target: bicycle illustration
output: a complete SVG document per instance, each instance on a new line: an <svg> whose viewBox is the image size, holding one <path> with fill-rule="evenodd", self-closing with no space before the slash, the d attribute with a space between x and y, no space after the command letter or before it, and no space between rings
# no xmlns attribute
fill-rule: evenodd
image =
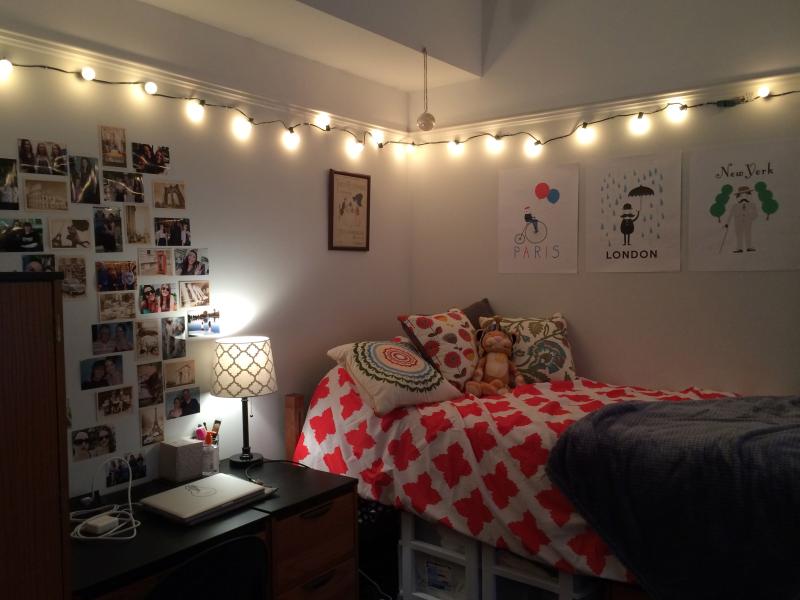
<svg viewBox="0 0 800 600"><path fill-rule="evenodd" d="M515 236L514 240L516 244L522 244L526 241L532 244L538 244L542 242L547 238L548 232L547 225L542 221L530 213L530 208L525 206L525 212L524 217L525 225L523 231Z"/></svg>

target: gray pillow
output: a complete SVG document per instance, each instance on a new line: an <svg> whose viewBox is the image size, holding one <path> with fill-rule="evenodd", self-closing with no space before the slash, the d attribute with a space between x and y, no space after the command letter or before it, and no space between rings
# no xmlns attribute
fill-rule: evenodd
<svg viewBox="0 0 800 600"><path fill-rule="evenodd" d="M495 312L487 298L482 299L473 303L467 307L462 309L463 312L467 317L475 329L480 329L480 317L490 317L495 315Z"/></svg>

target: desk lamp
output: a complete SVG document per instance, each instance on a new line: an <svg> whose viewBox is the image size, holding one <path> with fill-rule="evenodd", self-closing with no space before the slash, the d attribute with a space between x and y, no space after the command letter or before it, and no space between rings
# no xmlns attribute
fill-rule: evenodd
<svg viewBox="0 0 800 600"><path fill-rule="evenodd" d="M271 346L269 338L262 336L224 338L217 340L212 368L212 394L217 397L240 398L242 403L243 446L242 453L231 457L231 465L243 468L263 462L263 455L252 452L249 445L248 402L249 397L266 395L278 391Z"/></svg>

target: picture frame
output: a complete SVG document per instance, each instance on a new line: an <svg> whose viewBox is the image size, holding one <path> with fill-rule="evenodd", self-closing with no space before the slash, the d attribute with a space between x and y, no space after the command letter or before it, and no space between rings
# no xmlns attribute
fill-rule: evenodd
<svg viewBox="0 0 800 600"><path fill-rule="evenodd" d="M328 236L328 250L369 251L370 234L371 176L367 175L338 171L331 169L329 173L329 187L328 210L329 221Z"/></svg>

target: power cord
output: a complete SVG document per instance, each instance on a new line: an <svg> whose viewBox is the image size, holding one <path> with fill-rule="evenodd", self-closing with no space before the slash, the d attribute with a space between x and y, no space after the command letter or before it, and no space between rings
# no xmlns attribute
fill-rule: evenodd
<svg viewBox="0 0 800 600"><path fill-rule="evenodd" d="M391 596L382 590L378 583L371 578L361 569L359 569L360 575L366 579L376 590L382 598L389 600L393 600Z"/></svg>
<svg viewBox="0 0 800 600"><path fill-rule="evenodd" d="M70 522L76 524L70 535L71 538L84 541L126 541L134 539L137 533L137 528L142 524L134 518L131 496L132 482L132 470L129 461L123 457L111 456L100 464L93 475L92 479L90 499L94 500L95 488L95 478L100 469L113 460L123 460L128 466L127 508L122 505L114 504L95 508L74 511L70 512ZM108 521L116 520L117 524L98 534L92 534L85 531L87 524L102 516L108 517Z"/></svg>
<svg viewBox="0 0 800 600"><path fill-rule="evenodd" d="M298 462L290 460L282 459L265 459L262 463L254 464L247 467L244 472L245 478L252 483L260 485L265 486L265 483L259 479L250 476L250 470L261 466L261 464L274 463L287 463L295 465L301 467L305 469L309 468L308 466Z"/></svg>

